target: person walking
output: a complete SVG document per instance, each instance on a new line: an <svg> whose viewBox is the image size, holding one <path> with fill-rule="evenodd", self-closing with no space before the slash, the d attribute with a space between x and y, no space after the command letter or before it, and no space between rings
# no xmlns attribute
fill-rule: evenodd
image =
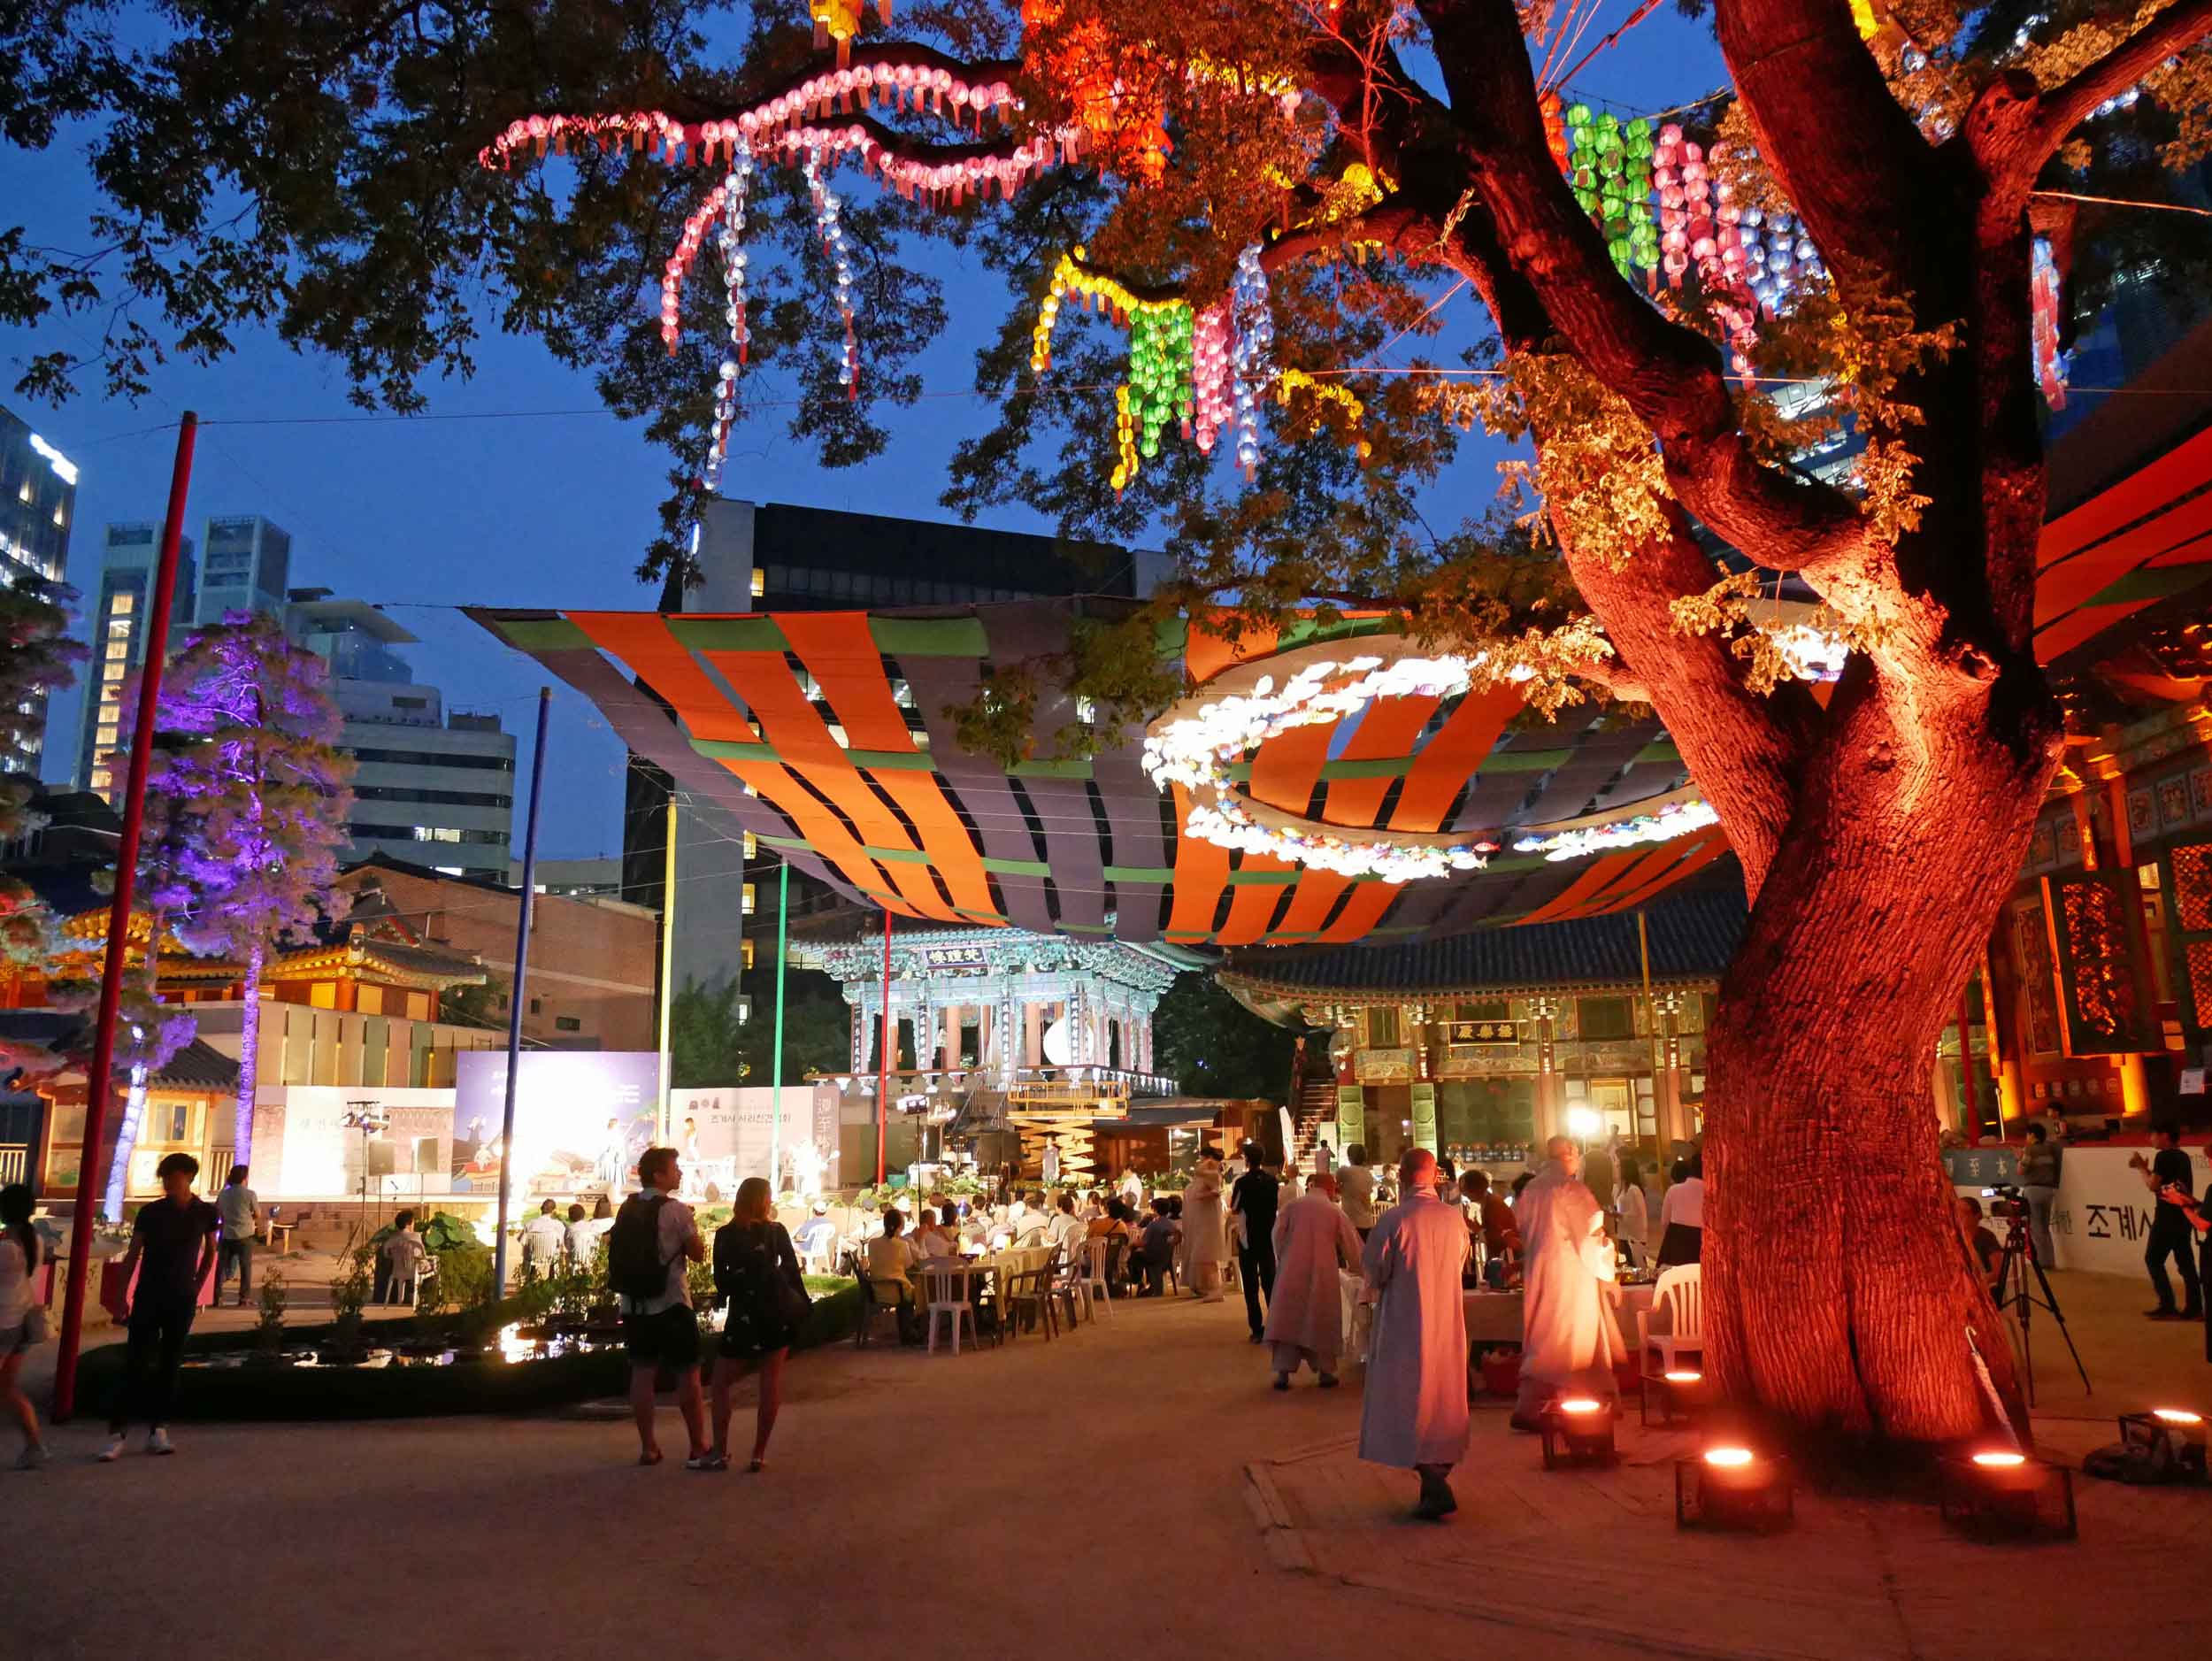
<svg viewBox="0 0 2212 1661"><path fill-rule="evenodd" d="M215 1203L221 1221L214 1302L219 1304L223 1287L234 1264L240 1279L236 1307L248 1307L252 1294L251 1266L258 1225L257 1196L247 1184L249 1170L245 1165L233 1165Z"/></svg>
<svg viewBox="0 0 2212 1661"><path fill-rule="evenodd" d="M1375 1179L1363 1146L1355 1143L1347 1149L1344 1162L1337 1172L1343 1211L1363 1242L1376 1224Z"/></svg>
<svg viewBox="0 0 2212 1661"><path fill-rule="evenodd" d="M2179 1129L2169 1123L2154 1127L2154 1156L2147 1169L2139 1154L2131 1160L2156 1199L2144 1257L2157 1303L2147 1315L2153 1319L2199 1319L2204 1311L2200 1279L2191 1254L2192 1234L2182 1203L2193 1196L2193 1183L2188 1155L2181 1149ZM2171 1256L2183 1282L2184 1306L2177 1311L2164 1263Z"/></svg>
<svg viewBox="0 0 2212 1661"><path fill-rule="evenodd" d="M680 1161L674 1148L649 1147L637 1164L641 1191L625 1199L608 1236L609 1278L619 1298L625 1342L632 1367L629 1396L641 1446L638 1464L649 1466L663 1462L655 1428L657 1375L664 1369L674 1376L678 1405L689 1438L687 1468L707 1470L704 1404L699 1373L699 1330L688 1288L688 1263L705 1260L706 1251L691 1207L674 1198L681 1182Z"/></svg>
<svg viewBox="0 0 2212 1661"><path fill-rule="evenodd" d="M733 1219L716 1232L711 1262L717 1294L726 1311L712 1380L713 1442L703 1469L726 1470L733 1385L757 1368L760 1376L755 1440L748 1469L755 1473L764 1470L767 1448L781 1404L783 1365L804 1321L810 1303L791 1237L772 1214L769 1185L757 1176L742 1181L734 1198Z"/></svg>
<svg viewBox="0 0 2212 1661"><path fill-rule="evenodd" d="M1201 1160L1183 1195L1183 1277L1186 1286L1204 1302L1217 1303L1224 1300L1222 1282L1226 1253L1225 1216L1220 1161L1210 1157Z"/></svg>
<svg viewBox="0 0 2212 1661"><path fill-rule="evenodd" d="M150 1426L146 1452L164 1456L175 1451L167 1432L167 1419L184 1344L196 1315L198 1293L214 1267L220 1217L216 1206L193 1194L199 1162L188 1154L176 1152L163 1157L157 1168L164 1196L142 1207L134 1219L133 1236L114 1282L122 1289L109 1311L127 1334L125 1376L111 1417L109 1442L97 1458L111 1463L123 1455L128 1423L142 1419Z"/></svg>
<svg viewBox="0 0 2212 1661"><path fill-rule="evenodd" d="M1647 1264L1647 1240L1649 1223L1647 1200L1642 1187L1640 1165L1633 1156L1624 1152L1618 1157L1618 1185L1616 1194L1616 1214L1617 1220L1617 1236L1632 1267L1640 1270Z"/></svg>
<svg viewBox="0 0 2212 1661"><path fill-rule="evenodd" d="M1286 1391L1301 1365L1311 1366L1322 1388L1337 1387L1337 1366L1344 1344L1341 1269L1360 1270L1363 1247L1358 1234L1334 1200L1335 1179L1317 1173L1302 1196L1283 1207L1270 1234L1275 1268L1263 1334L1271 1346L1275 1390Z"/></svg>
<svg viewBox="0 0 2212 1661"><path fill-rule="evenodd" d="M42 1260L42 1243L31 1221L35 1199L27 1184L13 1183L0 1188L0 1399L20 1428L25 1442L16 1468L34 1471L47 1464L48 1456L33 1403L20 1387L19 1376L27 1354L35 1342L43 1342L44 1310L35 1295L33 1277Z"/></svg>
<svg viewBox="0 0 2212 1661"><path fill-rule="evenodd" d="M2049 1226L2061 1178L2059 1150L2050 1142L2047 1127L2040 1121L2028 1124L2019 1169L2021 1191L2028 1208L2031 1240L2037 1259L2046 1269L2055 1266L2055 1242Z"/></svg>
<svg viewBox="0 0 2212 1661"><path fill-rule="evenodd" d="M1248 1171L1237 1180L1230 1193L1230 1209L1240 1229L1237 1246L1239 1267L1252 1343L1264 1342L1265 1305L1271 1305L1278 1270L1274 1237L1282 1188L1263 1153L1256 1147L1250 1150Z"/></svg>
<svg viewBox="0 0 2212 1661"><path fill-rule="evenodd" d="M1609 1399L1617 1392L1613 1367L1627 1354L1609 1301L1614 1252L1604 1233L1605 1213L1590 1190L1579 1180L1580 1147L1568 1136L1553 1136L1547 1145L1547 1162L1515 1207L1525 1249L1524 1348L1518 1398L1510 1422L1516 1430L1540 1430L1539 1415L1554 1396L1579 1390Z"/></svg>
<svg viewBox="0 0 2212 1661"><path fill-rule="evenodd" d="M1363 1274L1379 1298L1363 1400L1359 1457L1366 1461L1417 1472L1421 1485L1415 1517L1438 1521L1457 1510L1448 1476L1465 1455L1469 1435L1467 1355L1462 1284L1471 1239L1459 1211L1439 1200L1434 1154L1417 1148L1406 1153L1398 1170L1403 1198L1378 1219L1363 1249Z"/></svg>

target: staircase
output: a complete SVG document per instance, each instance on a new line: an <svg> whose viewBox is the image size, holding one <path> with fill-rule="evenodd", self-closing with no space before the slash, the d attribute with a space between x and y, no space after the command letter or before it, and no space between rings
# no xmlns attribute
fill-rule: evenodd
<svg viewBox="0 0 2212 1661"><path fill-rule="evenodd" d="M1300 1080L1292 1105L1294 1145L1288 1152L1291 1167L1302 1175L1311 1170L1311 1156L1318 1142L1319 1127L1334 1117L1336 1106L1336 1084L1326 1073Z"/></svg>

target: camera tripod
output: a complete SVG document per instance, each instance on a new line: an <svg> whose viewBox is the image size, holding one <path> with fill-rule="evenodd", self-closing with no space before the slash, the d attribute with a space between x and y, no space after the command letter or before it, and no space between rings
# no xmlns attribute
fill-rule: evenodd
<svg viewBox="0 0 2212 1661"><path fill-rule="evenodd" d="M2093 1390L2044 1268L2035 1252L2032 1230L2027 1217L2001 1211L2000 1219L2006 1226L2001 1257L1992 1296L2000 1312L2009 1309L2017 1316L2026 1396L2030 1407L2036 1403L2032 1342L2032 1316L2038 1307L2047 1310L2055 1319L2087 1392Z"/></svg>

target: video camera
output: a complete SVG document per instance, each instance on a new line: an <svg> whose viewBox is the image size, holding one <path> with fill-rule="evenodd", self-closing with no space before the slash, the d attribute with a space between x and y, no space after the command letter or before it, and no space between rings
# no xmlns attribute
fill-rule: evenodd
<svg viewBox="0 0 2212 1661"><path fill-rule="evenodd" d="M2022 1191L2016 1185L1998 1184L1981 1190L1982 1196L1988 1203L1987 1210L1992 1216L2015 1221L2024 1220L2028 1218L2028 1207Z"/></svg>

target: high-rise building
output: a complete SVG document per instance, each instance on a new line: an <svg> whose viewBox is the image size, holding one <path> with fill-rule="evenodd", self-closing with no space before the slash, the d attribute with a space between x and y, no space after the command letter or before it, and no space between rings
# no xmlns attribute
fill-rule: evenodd
<svg viewBox="0 0 2212 1661"><path fill-rule="evenodd" d="M58 582L65 573L70 530L73 523L78 469L61 450L12 412L0 408L0 581L11 582L22 574ZM0 772L38 774L42 757L45 695L40 693L32 706L19 712L31 718L21 739L0 757Z"/></svg>
<svg viewBox="0 0 2212 1661"><path fill-rule="evenodd" d="M105 528L97 590L89 611L90 659L84 674L84 698L72 779L104 799L111 799L113 782L105 759L118 744L126 677L144 664L149 632L147 627L162 527L157 521L110 522ZM180 556L170 624L171 650L178 646L196 611L195 551L191 537L180 539Z"/></svg>
<svg viewBox="0 0 2212 1661"><path fill-rule="evenodd" d="M200 626L219 623L232 611L280 614L286 604L291 544L290 534L260 515L210 517L205 522L201 553L200 590L193 620Z"/></svg>
<svg viewBox="0 0 2212 1661"><path fill-rule="evenodd" d="M340 858L351 863L378 853L450 874L506 880L511 830L516 743L495 716L445 711L439 689L415 682L412 668L393 647L417 642L411 633L365 601L334 597L327 588L291 590L283 615L288 637L326 659L331 666L330 691L344 719L339 744L357 759L350 844Z"/></svg>

